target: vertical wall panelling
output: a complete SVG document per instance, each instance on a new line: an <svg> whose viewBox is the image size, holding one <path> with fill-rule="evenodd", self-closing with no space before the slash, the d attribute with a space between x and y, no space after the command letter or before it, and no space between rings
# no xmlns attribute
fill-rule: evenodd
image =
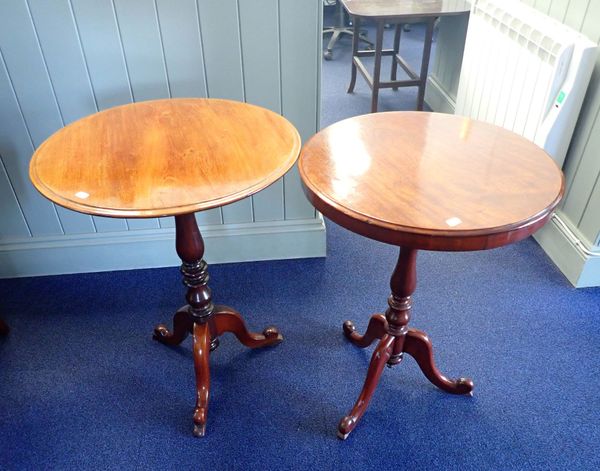
<svg viewBox="0 0 600 471"><path fill-rule="evenodd" d="M223 98L241 101L245 101L243 68L240 31L240 24L238 0L222 0L218 2L211 0L197 0L204 51L204 56L207 74L207 85L208 93L211 98ZM238 223L249 222L253 220L252 205L251 197L244 200L222 207L223 223Z"/></svg>
<svg viewBox="0 0 600 471"><path fill-rule="evenodd" d="M64 125L95 112L96 108L89 82L69 4L65 1L61 2L49 2L41 0L28 0L32 23L35 32L39 41L40 48L48 73L49 78L56 102L61 124ZM95 227L91 217L57 206L57 210L66 234L85 233L95 232Z"/></svg>
<svg viewBox="0 0 600 471"><path fill-rule="evenodd" d="M244 81L245 97L247 102L268 108L277 113L281 113L280 61L279 40L279 9L278 0L239 0L241 32L242 58L244 69ZM272 221L284 219L284 209L283 178L252 197L255 221Z"/></svg>
<svg viewBox="0 0 600 471"><path fill-rule="evenodd" d="M0 154L0 238L23 238L30 237L31 235L26 223L24 217L2 161L2 157Z"/></svg>
<svg viewBox="0 0 600 471"><path fill-rule="evenodd" d="M134 101L140 101L163 98L169 98L170 94L162 48L159 28L154 0L114 0L115 11ZM160 226L157 219L130 219L128 222L129 228L135 230L156 228Z"/></svg>
<svg viewBox="0 0 600 471"><path fill-rule="evenodd" d="M157 15L171 96L175 98L190 97L207 97L204 63L196 0L157 0ZM196 214L200 225L222 224L221 212L219 208ZM174 218L161 218L161 227L174 227Z"/></svg>
<svg viewBox="0 0 600 471"><path fill-rule="evenodd" d="M111 1L83 0L70 0L73 12L73 21L75 25L80 43L96 106L100 110L128 103L133 100L131 93L120 43L114 11ZM123 219L113 218L94 217L97 232L115 232L128 230L127 221Z"/></svg>
<svg viewBox="0 0 600 471"><path fill-rule="evenodd" d="M535 4L534 4L537 9L545 13L548 13L552 3L553 3L553 0L535 0Z"/></svg>
<svg viewBox="0 0 600 471"><path fill-rule="evenodd" d="M569 0L568 8L563 22L569 26L577 30L581 30L581 29L590 1L598 1L596 0Z"/></svg>
<svg viewBox="0 0 600 471"><path fill-rule="evenodd" d="M24 2L3 2L0 6L0 17L11 18L0 26L0 125L0 149L7 172L13 187L19 196L28 224L34 236L41 235L61 234L63 231L54 206L40 196L28 181L28 163L35 147L61 125L56 106L31 23L27 8Z"/></svg>
<svg viewBox="0 0 600 471"><path fill-rule="evenodd" d="M550 8L548 12L549 16L559 20L559 21L564 22L565 17L568 7L568 2L564 1L554 0L551 4Z"/></svg>
<svg viewBox="0 0 600 471"><path fill-rule="evenodd" d="M295 54L281 53L282 94L282 113L296 125L304 142L315 133L319 106L312 97L316 95L320 86L320 52L315 58L315 51L320 51L321 37L320 33L322 6L321 2L312 2L312 8L306 8L305 3L294 0L280 0L280 42L282 51L295 50ZM286 219L298 219L314 217L314 209L306 199L297 197L302 191L297 168L295 167L285 176L285 209ZM308 28L307 25L318 25L317 28Z"/></svg>

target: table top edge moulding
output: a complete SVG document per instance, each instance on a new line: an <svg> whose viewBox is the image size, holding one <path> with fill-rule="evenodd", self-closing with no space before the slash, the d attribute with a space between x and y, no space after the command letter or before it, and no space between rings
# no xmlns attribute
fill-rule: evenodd
<svg viewBox="0 0 600 471"><path fill-rule="evenodd" d="M145 218L180 215L219 207L245 198L267 187L283 176L296 162L301 146L301 138L293 125L279 114L258 106L224 99L176 98L137 102L107 109L73 122L56 132L42 143L32 157L29 170L31 180L40 193L55 203L68 209L92 215L121 218ZM134 126L116 137L108 132L97 138L92 131L116 128L108 123L124 119L123 113L139 113L139 122L132 124L130 119L126 126ZM154 164L152 160L161 152L178 157L168 164L190 168L189 176L181 180L182 172L172 176L164 163ZM63 172L43 165L45 154L59 153L64 163ZM195 131L184 136L186 129L176 117L180 107L197 119L188 126ZM245 164L254 153L265 157L264 168L254 169ZM129 185L112 186L110 180L118 172L128 175ZM102 154L120 167L113 171L108 164L100 164L98 147L105 150ZM213 159L224 147L237 149L228 159ZM243 176L238 187L230 183L234 170ZM238 121L231 120L231 128L224 127L222 118L234 114ZM269 143L252 137L266 134L272 137ZM200 142L211 152L206 157L199 152ZM204 185L200 195L194 195L194 185ZM171 138L173 134L186 141L184 146ZM244 147L233 141L241 133ZM214 120L206 120L201 113L214 114ZM126 201L115 196L129 191ZM103 194L96 199L94 193L86 185ZM96 137L98 142L82 142ZM85 157L92 170L85 168ZM73 180L80 180L76 189ZM285 159L274 159L285 154ZM205 163L204 168L196 162Z"/></svg>
<svg viewBox="0 0 600 471"><path fill-rule="evenodd" d="M364 236L390 244L431 250L458 251L487 249L502 246L523 239L545 224L560 201L564 192L564 175L547 153L524 138L504 129L467 118L437 113L387 112L350 118L331 125L309 140L303 148L298 166L305 193L315 207L333 221ZM513 158L516 153L535 154L533 160L523 156L526 174L518 184L509 175L488 189L468 180L460 169L453 169L454 162L444 160L453 158L481 173L481 178L494 171L502 171L503 162L497 154L499 149ZM404 150L389 151L400 161L395 164L391 156L385 163L397 166L395 175L379 175L381 186L395 190L400 195L392 202L369 200L381 196L360 178L365 174L378 175L377 162L370 161L370 154L377 155L387 144L390 149L400 146L405 138ZM487 148L496 157L469 164L474 155L455 155L464 139L480 152L483 138L497 143ZM533 180L538 169L553 182L547 190L540 190L528 205L527 192L536 193L528 179ZM377 141L385 143L380 146L363 147L350 135L352 131L357 136L379 134ZM428 126L432 134L446 128L445 146L431 146L426 143ZM333 163L322 165L319 172L307 170L307 165L326 158L318 153L320 148L333 157ZM469 184L473 191L481 191L481 207L475 207L467 190ZM445 178L458 180L458 184L448 183L447 193L436 188L444 185ZM441 209L427 203L428 196L438 198ZM525 194L511 194L507 187L512 184ZM493 220L498 224L486 224L488 213L497 212ZM393 134L407 126L411 128L399 138ZM470 206L477 217L470 220L466 208ZM394 123L384 128L377 125L385 121ZM402 159L415 169L402 168ZM331 171L331 178L328 182L322 175ZM394 203L403 209L394 214ZM511 219L513 209L520 217ZM505 209L499 199L504 196ZM355 152L356 148L363 153L362 157ZM452 205L452 198L457 198L457 203ZM456 142L451 142L453 131ZM345 200L339 196L348 193ZM361 193L368 195L360 199ZM432 214L428 220L426 213Z"/></svg>

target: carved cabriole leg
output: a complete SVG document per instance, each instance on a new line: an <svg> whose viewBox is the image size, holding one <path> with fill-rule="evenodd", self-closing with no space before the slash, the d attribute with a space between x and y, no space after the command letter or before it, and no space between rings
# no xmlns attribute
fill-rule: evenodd
<svg viewBox="0 0 600 471"><path fill-rule="evenodd" d="M187 305L176 312L173 319L173 328L171 333L167 326L163 324L156 326L154 330L153 338L165 344L175 346L173 345L178 345L192 332L193 322Z"/></svg>
<svg viewBox="0 0 600 471"><path fill-rule="evenodd" d="M371 317L365 334L361 336L356 332L356 328L352 321L348 320L344 322L343 329L345 336L356 346L363 348L370 346L374 340L378 340L382 338L387 331L388 327L385 317L381 314L376 314Z"/></svg>
<svg viewBox="0 0 600 471"><path fill-rule="evenodd" d="M262 334L253 333L248 330L242 317L237 311L227 306L217 305L214 310L214 314L210 321L214 329L215 335L219 336L227 332L233 333L240 342L245 346L251 348L258 348L275 345L281 342L283 338L276 328L272 326L265 328Z"/></svg>
<svg viewBox="0 0 600 471"><path fill-rule="evenodd" d="M210 329L208 323L195 323L193 327L193 347L194 363L196 379L197 395L196 405L193 418L194 426L193 432L195 436L202 437L205 435L210 385L210 377L209 358L211 347L211 338Z"/></svg>
<svg viewBox="0 0 600 471"><path fill-rule="evenodd" d="M461 395L466 394L472 395L474 385L472 380L468 378L459 378L456 380L449 379L440 372L435 365L433 357L433 351L431 342L425 333L411 327L407 334L404 346L404 351L412 356L417 362L421 370L430 382L439 388L449 393Z"/></svg>
<svg viewBox="0 0 600 471"><path fill-rule="evenodd" d="M394 343L394 337L385 334L373 353L364 385L356 402L350 413L341 420L338 426L338 437L342 439L346 439L366 410L378 383L385 364L392 353L392 347Z"/></svg>

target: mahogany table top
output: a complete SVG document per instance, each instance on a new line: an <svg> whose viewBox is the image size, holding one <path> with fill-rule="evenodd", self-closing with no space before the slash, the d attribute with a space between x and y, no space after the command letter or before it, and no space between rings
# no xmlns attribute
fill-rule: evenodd
<svg viewBox="0 0 600 471"><path fill-rule="evenodd" d="M404 17L421 18L429 16L445 16L465 13L470 11L470 4L464 0L342 0L343 4L350 15L366 18L381 19L395 17Z"/></svg>
<svg viewBox="0 0 600 471"><path fill-rule="evenodd" d="M93 215L136 218L184 214L228 204L248 196L268 186L285 174L296 161L300 148L300 138L295 128L280 115L256 106L227 100L190 98L149 101L115 107L79 120L58 131L44 142L35 153L30 164L30 178L37 189L50 200L69 209Z"/></svg>
<svg viewBox="0 0 600 471"><path fill-rule="evenodd" d="M367 237L397 245L432 250L477 250L501 246L522 239L543 225L559 202L564 191L564 176L554 161L539 147L522 137L496 126L453 115L416 112L389 112L359 116L339 122L321 131L306 144L300 155L299 169L307 196L318 210L337 223Z"/></svg>

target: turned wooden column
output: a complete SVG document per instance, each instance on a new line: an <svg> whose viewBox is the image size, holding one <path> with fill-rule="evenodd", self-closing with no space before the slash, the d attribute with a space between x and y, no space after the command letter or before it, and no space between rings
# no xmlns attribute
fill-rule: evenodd
<svg viewBox="0 0 600 471"><path fill-rule="evenodd" d="M411 297L416 288L416 264L417 250L414 249L402 248L394 271L390 281L391 294L388 299L388 308L385 315L388 323L388 333L396 338L393 345L392 353L386 364L391 367L400 363L403 357L403 349L405 337L408 332L408 325L411 315L412 301Z"/></svg>
<svg viewBox="0 0 600 471"><path fill-rule="evenodd" d="M204 244L194 214L175 216L176 236L176 251L182 262L180 270L183 276L183 284L187 287L186 298L189 306L189 310L194 322L205 323L213 313L214 309L211 290L208 286L209 278L207 264L203 259L204 251Z"/></svg>

